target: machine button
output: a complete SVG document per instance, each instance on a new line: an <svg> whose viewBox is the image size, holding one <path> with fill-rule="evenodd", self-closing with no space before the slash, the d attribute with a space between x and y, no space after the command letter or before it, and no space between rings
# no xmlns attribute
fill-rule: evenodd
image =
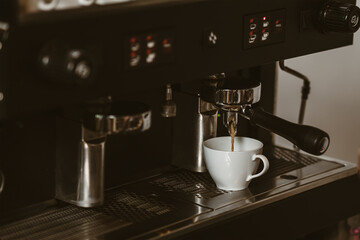
<svg viewBox="0 0 360 240"><path fill-rule="evenodd" d="M136 42L137 43L131 43L130 47L131 51L139 51L140 49L140 43Z"/></svg>
<svg viewBox="0 0 360 240"><path fill-rule="evenodd" d="M263 41L267 40L270 34L268 30L269 29L263 29L262 32L262 41Z"/></svg>
<svg viewBox="0 0 360 240"><path fill-rule="evenodd" d="M251 23L253 24L250 24L250 30L252 30L256 29L256 25L257 26L255 23Z"/></svg>
<svg viewBox="0 0 360 240"><path fill-rule="evenodd" d="M129 63L130 67L135 67L140 65L141 56L140 55L136 55L130 58L130 62Z"/></svg>
<svg viewBox="0 0 360 240"><path fill-rule="evenodd" d="M265 28L269 27L269 21L264 21L263 24L263 28Z"/></svg>
<svg viewBox="0 0 360 240"><path fill-rule="evenodd" d="M156 42L157 38L156 35L152 34L151 35L147 35L146 38L146 47L149 48L154 48L156 46Z"/></svg>
<svg viewBox="0 0 360 240"><path fill-rule="evenodd" d="M282 20L281 19L277 19L275 22L275 28L282 28Z"/></svg>
<svg viewBox="0 0 360 240"><path fill-rule="evenodd" d="M255 34L251 34L253 35L250 35L249 39L249 43L254 43L256 39L257 35Z"/></svg>
<svg viewBox="0 0 360 240"><path fill-rule="evenodd" d="M209 36L208 37L208 41L209 45L214 46L212 45L216 45L218 39L216 34L214 32L210 32Z"/></svg>
<svg viewBox="0 0 360 240"><path fill-rule="evenodd" d="M155 62L156 57L156 53L154 52L149 51L147 54L146 61L146 63L150 64Z"/></svg>
<svg viewBox="0 0 360 240"><path fill-rule="evenodd" d="M90 64L86 61L79 61L81 62L77 63L74 69L74 74L81 79L84 80L88 79L91 75L92 71Z"/></svg>
<svg viewBox="0 0 360 240"><path fill-rule="evenodd" d="M148 42L147 43L147 48L154 48L156 44L156 42L154 41L150 41Z"/></svg>
<svg viewBox="0 0 360 240"><path fill-rule="evenodd" d="M277 32L282 32L283 30L283 21L282 19L279 19L275 20L275 24L274 22L275 26L274 31Z"/></svg>
<svg viewBox="0 0 360 240"><path fill-rule="evenodd" d="M168 38L164 38L162 42L162 46L164 50L165 48L167 52L168 51L171 49L172 49L172 41Z"/></svg>
<svg viewBox="0 0 360 240"><path fill-rule="evenodd" d="M213 29L206 29L204 32L204 45L211 48L212 47L216 47L214 46L218 45L219 38L218 37L218 33Z"/></svg>
<svg viewBox="0 0 360 240"><path fill-rule="evenodd" d="M141 48L142 50L141 37L139 36L133 36L129 38L128 46L130 47L128 48L130 51L128 61L128 66L132 67L136 67L140 65L141 63Z"/></svg>
<svg viewBox="0 0 360 240"><path fill-rule="evenodd" d="M172 33L168 33L163 35L162 36L159 40L160 51L159 52L158 60L164 63L172 62L174 60L175 56L175 41L174 37Z"/></svg>

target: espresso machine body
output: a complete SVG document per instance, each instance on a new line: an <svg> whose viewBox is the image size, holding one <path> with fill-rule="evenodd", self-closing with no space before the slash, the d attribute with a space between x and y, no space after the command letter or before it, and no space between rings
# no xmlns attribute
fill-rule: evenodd
<svg viewBox="0 0 360 240"><path fill-rule="evenodd" d="M202 142L208 138L228 134L222 123L222 112L203 97L202 84L210 76L221 73L254 79L261 82L261 101L257 104L270 113L274 111L276 79L276 61L352 45L354 36L343 29L333 31L319 18L328 0L265 0L242 1L235 0L143 1L24 1L0 1L0 68L0 192L0 224L5 224L35 213L46 206L72 201L58 195L63 195L58 182L60 177L62 182L71 182L72 193L80 194L80 181L75 177L84 173L85 165L77 162L82 151L78 144L93 144L94 149L99 147L104 171L99 173L103 190L134 183L136 187L126 188L126 192L138 188L136 184L139 180L158 175L170 169L186 168L207 175L202 159ZM107 111L107 106L128 101L144 102L150 109L151 124L144 128L148 131L139 131L122 134L108 134L104 131L95 131L96 121L87 124L89 113L95 120L102 116L109 122L117 114ZM238 134L258 138L266 144L272 144L272 134L253 125L246 118L238 118ZM164 117L162 106L166 103L166 86L171 86L177 111L170 117ZM197 214L202 214L212 208L218 210L218 201L208 202L203 198L195 203ZM142 191L147 198L157 198L150 188ZM249 193L237 193L237 197L247 197L247 203L254 202ZM85 142L84 129L91 129L90 140ZM117 236L131 237L129 229ZM356 2L343 0L336 3L348 5ZM58 170L64 165L73 167L67 170ZM192 223L201 222L201 218L193 218ZM99 205L103 203L103 196L99 196ZM67 164L58 159L67 159ZM155 183L162 187L160 180ZM135 114L130 108L131 117Z"/></svg>

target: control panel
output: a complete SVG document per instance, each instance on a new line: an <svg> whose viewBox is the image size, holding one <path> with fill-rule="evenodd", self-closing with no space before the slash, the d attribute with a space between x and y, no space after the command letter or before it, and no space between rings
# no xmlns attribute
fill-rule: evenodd
<svg viewBox="0 0 360 240"><path fill-rule="evenodd" d="M128 36L125 41L125 63L127 69L136 69L140 67L152 66L155 65L169 63L173 61L175 57L175 47L174 34L170 29L165 31L149 32L142 34L136 34Z"/></svg>
<svg viewBox="0 0 360 240"><path fill-rule="evenodd" d="M244 17L244 49L246 49L277 43L285 41L285 28L286 10L278 10L276 11L259 13L248 15Z"/></svg>

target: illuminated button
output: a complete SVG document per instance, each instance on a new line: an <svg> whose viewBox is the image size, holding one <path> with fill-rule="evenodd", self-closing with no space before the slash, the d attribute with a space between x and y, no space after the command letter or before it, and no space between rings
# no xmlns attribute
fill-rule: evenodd
<svg viewBox="0 0 360 240"><path fill-rule="evenodd" d="M249 43L254 43L255 41L257 36L255 35L257 34L253 34L251 35L250 35L249 39Z"/></svg>
<svg viewBox="0 0 360 240"><path fill-rule="evenodd" d="M150 41L148 42L147 43L147 48L154 48L156 44L156 42L154 41Z"/></svg>
<svg viewBox="0 0 360 240"><path fill-rule="evenodd" d="M281 32L283 29L283 24L281 19L279 19L275 21L275 31L277 32Z"/></svg>
<svg viewBox="0 0 360 240"><path fill-rule="evenodd" d="M130 39L130 43L135 43L136 42L136 38L135 37L131 37Z"/></svg>
<svg viewBox="0 0 360 240"><path fill-rule="evenodd" d="M130 46L131 51L138 51L140 48L140 44L137 42L133 42L135 43L131 43Z"/></svg>
<svg viewBox="0 0 360 240"><path fill-rule="evenodd" d="M130 58L130 60L129 64L131 67L135 67L139 65L140 64L141 56L139 55L135 55L134 57Z"/></svg>
<svg viewBox="0 0 360 240"><path fill-rule="evenodd" d="M263 24L264 29L265 28L269 26L269 21L264 21Z"/></svg>
<svg viewBox="0 0 360 240"><path fill-rule="evenodd" d="M133 50L130 54L130 58L135 58L137 55L138 54L134 51Z"/></svg>
<svg viewBox="0 0 360 240"><path fill-rule="evenodd" d="M172 37L166 37L164 38L163 38L161 42L162 46L162 54L166 54L164 55L169 56L173 54L174 41Z"/></svg>
<svg viewBox="0 0 360 240"><path fill-rule="evenodd" d="M254 23L252 24L250 24L250 29L253 30L256 28L256 24Z"/></svg>
<svg viewBox="0 0 360 240"><path fill-rule="evenodd" d="M155 52L151 52L151 53L147 55L146 62L149 63L149 64L154 62L156 58L156 53Z"/></svg>
<svg viewBox="0 0 360 240"><path fill-rule="evenodd" d="M163 48L171 48L172 46L171 41L169 39L165 38L162 42Z"/></svg>
<svg viewBox="0 0 360 240"><path fill-rule="evenodd" d="M276 20L275 23L275 27L282 27L281 21L280 20Z"/></svg>
<svg viewBox="0 0 360 240"><path fill-rule="evenodd" d="M269 32L265 31L264 33L263 31L262 37L262 41L263 41L267 40L269 36Z"/></svg>

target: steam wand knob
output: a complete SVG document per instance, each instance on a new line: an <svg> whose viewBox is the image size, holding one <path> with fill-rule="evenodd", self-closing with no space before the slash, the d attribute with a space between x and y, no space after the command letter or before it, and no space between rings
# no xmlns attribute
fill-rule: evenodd
<svg viewBox="0 0 360 240"><path fill-rule="evenodd" d="M360 17L360 9L355 5L350 3L346 3L335 0L330 0L325 3L322 7L320 11L319 18L319 22L320 26L324 32L337 32L354 33L359 29L360 25L359 19Z"/></svg>

